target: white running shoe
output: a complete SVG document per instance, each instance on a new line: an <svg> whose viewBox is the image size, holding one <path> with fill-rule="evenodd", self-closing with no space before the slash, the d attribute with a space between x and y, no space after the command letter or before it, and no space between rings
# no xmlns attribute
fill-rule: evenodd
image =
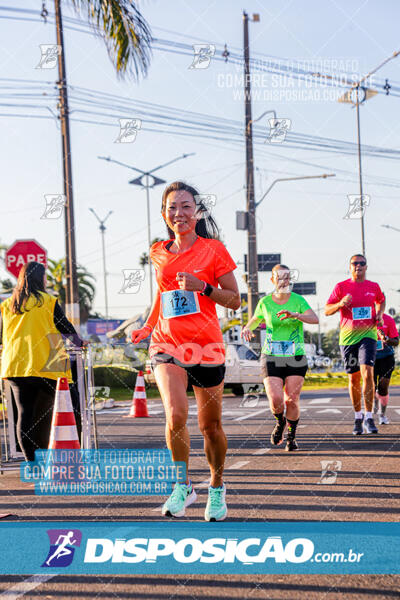
<svg viewBox="0 0 400 600"><path fill-rule="evenodd" d="M385 424L385 425L390 424L390 422L387 416L385 415L379 415L379 423L380 425Z"/></svg>

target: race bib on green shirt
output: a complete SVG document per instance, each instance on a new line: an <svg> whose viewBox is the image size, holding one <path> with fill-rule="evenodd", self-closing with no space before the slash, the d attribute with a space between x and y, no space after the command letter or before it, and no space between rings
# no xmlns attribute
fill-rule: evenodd
<svg viewBox="0 0 400 600"><path fill-rule="evenodd" d="M295 346L294 342L288 341L270 341L269 344L269 350L271 355L284 356L295 356Z"/></svg>

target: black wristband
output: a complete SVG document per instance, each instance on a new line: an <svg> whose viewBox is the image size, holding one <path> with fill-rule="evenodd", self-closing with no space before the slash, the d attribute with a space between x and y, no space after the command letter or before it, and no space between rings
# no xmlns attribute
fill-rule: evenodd
<svg viewBox="0 0 400 600"><path fill-rule="evenodd" d="M201 292L201 293L202 296L207 295L205 296L210 296L214 288L213 287L211 284L207 283L207 284L203 292Z"/></svg>

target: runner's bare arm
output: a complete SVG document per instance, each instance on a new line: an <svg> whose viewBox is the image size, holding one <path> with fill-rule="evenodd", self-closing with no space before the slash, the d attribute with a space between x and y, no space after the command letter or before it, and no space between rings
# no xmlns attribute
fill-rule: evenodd
<svg viewBox="0 0 400 600"><path fill-rule="evenodd" d="M380 303L376 302L375 304L376 312L376 320L377 322L381 321L385 310L386 305L386 301L385 299Z"/></svg>
<svg viewBox="0 0 400 600"><path fill-rule="evenodd" d="M235 277L232 271L218 278L218 281L220 288L213 287L213 290L209 297L216 302L216 304L235 310L239 309L241 305L240 295Z"/></svg>
<svg viewBox="0 0 400 600"><path fill-rule="evenodd" d="M352 299L352 295L348 294L342 298L339 302L332 304L326 304L325 309L325 315L328 316L335 314L338 310L344 306L350 306Z"/></svg>
<svg viewBox="0 0 400 600"><path fill-rule="evenodd" d="M382 338L380 338L387 345L395 347L399 345L399 337L390 338L385 336Z"/></svg>
<svg viewBox="0 0 400 600"><path fill-rule="evenodd" d="M139 329L132 331L131 336L132 343L138 343L149 336L152 331L158 320L160 309L160 293L158 289L157 290L149 315L143 327Z"/></svg>
<svg viewBox="0 0 400 600"><path fill-rule="evenodd" d="M235 276L231 271L218 278L218 282L221 288L213 287L211 294L209 296L215 303L233 310L240 308L240 296ZM202 291L204 287L204 282L190 273L182 272L178 272L176 278L180 289L192 291Z"/></svg>
<svg viewBox="0 0 400 600"><path fill-rule="evenodd" d="M319 320L318 316L316 314L312 309L308 309L303 313L293 312L285 310L279 311L277 314L281 321L289 318L293 318L308 324L318 324Z"/></svg>
<svg viewBox="0 0 400 600"><path fill-rule="evenodd" d="M256 329L261 322L263 321L263 317L259 317L253 316L243 328L242 328L241 332L241 336L245 341L249 341L255 336L252 332L252 330Z"/></svg>

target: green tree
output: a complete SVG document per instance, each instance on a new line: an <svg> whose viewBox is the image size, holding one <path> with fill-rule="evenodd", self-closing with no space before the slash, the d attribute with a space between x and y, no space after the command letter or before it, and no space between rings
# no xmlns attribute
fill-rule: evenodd
<svg viewBox="0 0 400 600"><path fill-rule="evenodd" d="M331 358L340 357L339 338L339 327L335 328L337 329L330 330L322 336L322 348L325 355Z"/></svg>
<svg viewBox="0 0 400 600"><path fill-rule="evenodd" d="M121 77L127 74L132 75L137 80L140 73L146 76L150 62L152 37L150 29L147 23L136 6L134 0L64 0L71 5L80 18L83 11L87 20L93 27L94 31L103 37L109 56L117 71L117 75Z"/></svg>
<svg viewBox="0 0 400 600"><path fill-rule="evenodd" d="M86 322L93 305L96 290L94 285L95 277L91 274L82 266L78 265L77 270L78 288L81 322ZM65 264L65 259L61 259L57 261L48 258L47 277L47 286L58 298L61 306L65 310L66 283Z"/></svg>
<svg viewBox="0 0 400 600"><path fill-rule="evenodd" d="M149 262L149 257L148 253L144 252L145 253L142 253L139 259L139 265L144 268ZM162 241L162 238L155 237L151 242L151 245L155 244L157 242Z"/></svg>

